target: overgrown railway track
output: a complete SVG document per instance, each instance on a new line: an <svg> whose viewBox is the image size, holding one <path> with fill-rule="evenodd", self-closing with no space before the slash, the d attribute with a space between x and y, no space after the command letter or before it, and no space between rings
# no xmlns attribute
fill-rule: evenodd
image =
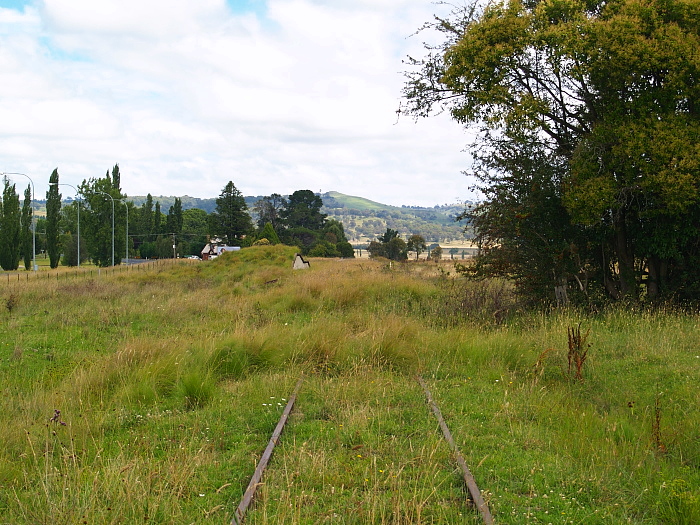
<svg viewBox="0 0 700 525"><path fill-rule="evenodd" d="M303 374L297 382L293 392L288 399L287 403L256 468L230 523L234 525L242 525L245 519L247 511L252 503L265 471L296 401L297 395L304 380ZM421 376L417 376L417 380L426 395L427 401L441 428L443 435L451 450L456 462L460 468L471 502L480 514L485 525L493 525L493 519L488 506L483 498L474 478L462 454L456 444L438 406L433 398L427 385Z"/></svg>

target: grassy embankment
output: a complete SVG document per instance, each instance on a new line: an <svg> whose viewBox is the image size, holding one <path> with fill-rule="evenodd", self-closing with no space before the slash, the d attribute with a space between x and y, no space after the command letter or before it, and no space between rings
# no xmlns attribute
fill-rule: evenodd
<svg viewBox="0 0 700 525"><path fill-rule="evenodd" d="M383 265L372 261L313 260L310 271L291 271L292 248L260 246L199 264L176 263L143 270L54 281L37 279L1 285L0 374L3 393L0 410L0 523L228 523L296 381L303 372L306 379L247 523L479 523L479 516L466 505L462 482L414 375L424 376L498 523L700 523L700 440L698 315L615 311L591 317L572 312L549 315L524 314L506 319L492 315L480 289L434 275L434 264ZM566 374L567 329L580 323L591 345L580 382ZM464 303L461 316L453 313L457 302Z"/></svg>

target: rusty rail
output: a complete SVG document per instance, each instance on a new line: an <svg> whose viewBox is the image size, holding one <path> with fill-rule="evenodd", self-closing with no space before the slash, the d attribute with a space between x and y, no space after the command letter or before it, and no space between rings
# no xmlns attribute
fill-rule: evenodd
<svg viewBox="0 0 700 525"><path fill-rule="evenodd" d="M466 484L473 503L482 515L483 520L486 525L493 525L493 520L489 508L483 498L474 478L469 469L464 458L456 445L436 403L433 399L431 394L425 382L420 375L416 377L422 387L433 412L437 419L442 430L444 436L449 445L458 464L462 470L464 480Z"/></svg>
<svg viewBox="0 0 700 525"><path fill-rule="evenodd" d="M277 443L295 402L297 394L305 377L302 375L298 381L292 394L289 398L287 404L264 452L251 479L245 492L232 518L231 525L242 525L246 512L253 499L261 480L265 469L272 455L273 450Z"/></svg>

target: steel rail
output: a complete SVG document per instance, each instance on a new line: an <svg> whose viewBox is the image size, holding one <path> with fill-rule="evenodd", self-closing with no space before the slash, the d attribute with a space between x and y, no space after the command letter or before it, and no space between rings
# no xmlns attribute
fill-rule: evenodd
<svg viewBox="0 0 700 525"><path fill-rule="evenodd" d="M439 408L433 399L427 385L420 375L416 377L424 391L434 414L438 421L444 436L452 451L456 461L462 470L464 480L466 484L473 503L479 511L486 525L493 525L493 519L488 506L484 500L473 476L470 471L449 430L442 416Z"/></svg>
<svg viewBox="0 0 700 525"><path fill-rule="evenodd" d="M302 375L298 381L292 394L289 399L278 423L264 452L249 483L247 488L232 518L231 525L242 525L246 512L249 506L252 502L263 475L265 469L272 455L274 448L279 440L280 436L295 402L297 394L305 377Z"/></svg>

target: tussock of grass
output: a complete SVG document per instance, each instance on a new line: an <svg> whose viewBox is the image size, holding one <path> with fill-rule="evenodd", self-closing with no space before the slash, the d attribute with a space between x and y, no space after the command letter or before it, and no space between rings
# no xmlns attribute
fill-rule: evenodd
<svg viewBox="0 0 700 525"><path fill-rule="evenodd" d="M31 280L1 289L17 298L13 308L0 313L0 373L3 395L0 399L0 521L10 523L108 523L229 521L298 377L307 377L249 518L249 523L479 523L479 517L467 504L462 481L414 376L424 376L499 523L694 523L699 515L700 409L697 313L612 309L592 316L573 311L545 314L513 311L506 283L466 283L429 264L385 265L371 261L313 260L310 270L292 271L293 248L270 246L242 250L205 263L174 262L65 280ZM591 345L579 380L567 373L567 330L580 324Z"/></svg>

